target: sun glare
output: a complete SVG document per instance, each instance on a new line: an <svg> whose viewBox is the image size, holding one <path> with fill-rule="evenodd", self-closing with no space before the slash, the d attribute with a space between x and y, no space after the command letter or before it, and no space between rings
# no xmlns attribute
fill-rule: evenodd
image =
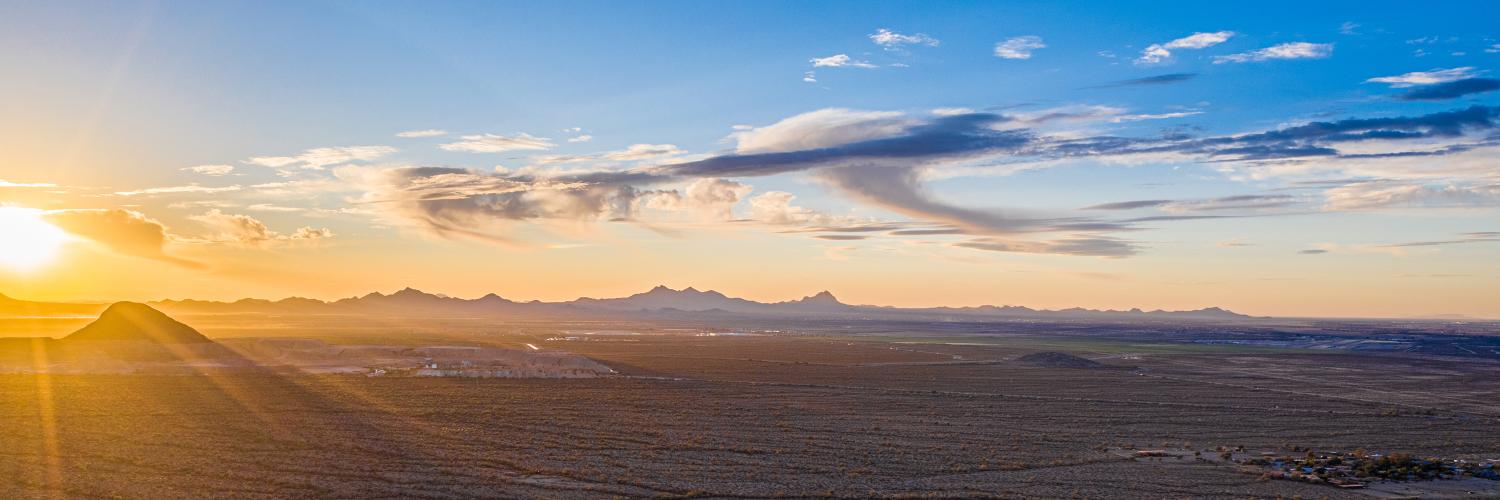
<svg viewBox="0 0 1500 500"><path fill-rule="evenodd" d="M54 258L59 248L68 238L67 234L58 228L42 220L40 210L17 207L0 207L0 266L16 270L29 270L37 268Z"/></svg>

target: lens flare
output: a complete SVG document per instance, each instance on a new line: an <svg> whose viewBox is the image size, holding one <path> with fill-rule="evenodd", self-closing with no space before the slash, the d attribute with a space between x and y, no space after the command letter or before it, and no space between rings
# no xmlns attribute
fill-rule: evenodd
<svg viewBox="0 0 1500 500"><path fill-rule="evenodd" d="M32 270L49 262L56 256L59 248L69 238L66 232L42 220L40 210L18 207L0 207L0 266L19 271Z"/></svg>

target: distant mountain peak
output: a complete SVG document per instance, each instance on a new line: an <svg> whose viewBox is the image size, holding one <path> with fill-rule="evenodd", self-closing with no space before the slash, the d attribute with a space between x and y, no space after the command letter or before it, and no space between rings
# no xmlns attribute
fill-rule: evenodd
<svg viewBox="0 0 1500 500"><path fill-rule="evenodd" d="M494 293L488 293L476 300L478 301L489 302L504 302L509 303L513 301L505 298L498 295Z"/></svg>
<svg viewBox="0 0 1500 500"><path fill-rule="evenodd" d="M802 302L814 302L823 303L842 304L835 296L825 289L811 296L803 297Z"/></svg>

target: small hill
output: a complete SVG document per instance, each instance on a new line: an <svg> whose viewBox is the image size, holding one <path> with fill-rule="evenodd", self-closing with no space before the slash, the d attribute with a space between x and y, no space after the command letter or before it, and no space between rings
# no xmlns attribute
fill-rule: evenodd
<svg viewBox="0 0 1500 500"><path fill-rule="evenodd" d="M1058 352L1047 351L1028 354L1017 359L1019 362L1039 367L1078 369L1105 369L1114 367L1076 356Z"/></svg>
<svg viewBox="0 0 1500 500"><path fill-rule="evenodd" d="M111 305L94 321L63 339L67 342L110 341L146 341L161 344L195 344L212 343L212 341L194 329L144 304L129 302L118 302Z"/></svg>

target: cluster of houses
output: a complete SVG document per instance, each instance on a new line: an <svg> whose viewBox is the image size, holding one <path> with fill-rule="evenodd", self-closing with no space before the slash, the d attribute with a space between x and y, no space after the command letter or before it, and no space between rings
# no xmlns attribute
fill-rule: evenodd
<svg viewBox="0 0 1500 500"><path fill-rule="evenodd" d="M1329 484L1343 488L1362 488L1368 483L1378 481L1423 481L1468 478L1500 480L1495 459L1478 462L1457 459L1421 458L1407 454L1397 453L1382 455L1357 450L1353 452L1308 452L1303 456L1283 455L1267 451L1258 457L1239 460L1240 464L1265 470L1265 477Z"/></svg>

